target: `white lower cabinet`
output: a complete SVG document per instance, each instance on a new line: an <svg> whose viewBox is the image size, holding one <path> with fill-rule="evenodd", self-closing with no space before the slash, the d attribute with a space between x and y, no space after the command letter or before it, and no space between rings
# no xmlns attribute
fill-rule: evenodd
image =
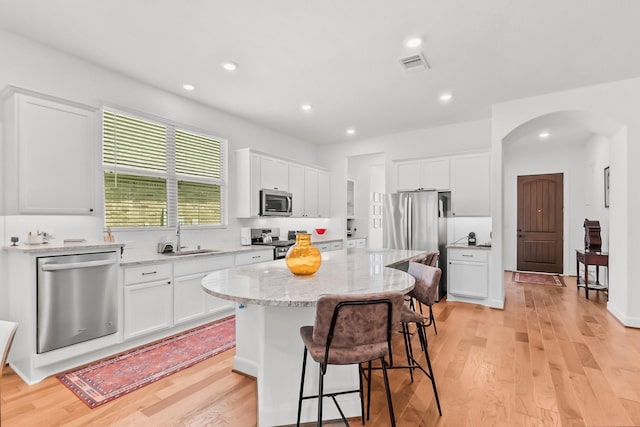
<svg viewBox="0 0 640 427"><path fill-rule="evenodd" d="M125 286L124 295L124 303L125 307L124 314L125 323L124 336L125 340L149 333L159 330L171 327L173 322L173 289L171 279L168 278L164 280Z"/></svg>
<svg viewBox="0 0 640 427"><path fill-rule="evenodd" d="M365 238L356 238L352 239L348 239L346 245L347 248L366 248L367 246L367 239Z"/></svg>
<svg viewBox="0 0 640 427"><path fill-rule="evenodd" d="M193 260L177 261L174 265L173 322L178 324L217 313L225 314L224 311L232 312L234 305L232 301L221 299L208 294L202 288L201 281L209 272L234 266L234 256L230 256L210 257Z"/></svg>
<svg viewBox="0 0 640 427"><path fill-rule="evenodd" d="M235 259L235 265L244 265L256 263L273 260L274 254L273 249L267 249L265 250L249 251L245 253L236 254Z"/></svg>
<svg viewBox="0 0 640 427"><path fill-rule="evenodd" d="M447 292L455 296L482 299L488 298L489 272L489 268L488 259L489 251L481 249L448 248L447 252L448 258L447 283Z"/></svg>

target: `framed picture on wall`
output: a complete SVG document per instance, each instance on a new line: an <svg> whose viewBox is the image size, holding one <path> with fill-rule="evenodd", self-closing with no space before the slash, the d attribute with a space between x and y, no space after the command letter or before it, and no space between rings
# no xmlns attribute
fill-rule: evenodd
<svg viewBox="0 0 640 427"><path fill-rule="evenodd" d="M610 170L609 166L608 166L604 168L604 204L605 208L609 208L610 188L610 175L609 170Z"/></svg>

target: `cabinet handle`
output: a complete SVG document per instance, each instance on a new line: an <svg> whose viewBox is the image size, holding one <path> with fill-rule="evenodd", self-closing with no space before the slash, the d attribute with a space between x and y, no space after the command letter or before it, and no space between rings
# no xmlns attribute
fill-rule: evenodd
<svg viewBox="0 0 640 427"><path fill-rule="evenodd" d="M91 208L90 207L89 212L93 212L94 210L95 209Z"/></svg>
<svg viewBox="0 0 640 427"><path fill-rule="evenodd" d="M251 258L256 259L257 259L261 257L262 256L254 256Z"/></svg>
<svg viewBox="0 0 640 427"><path fill-rule="evenodd" d="M143 276L148 275L157 274L157 271L153 271L151 272L143 272L142 274Z"/></svg>
<svg viewBox="0 0 640 427"><path fill-rule="evenodd" d="M467 254L462 254L463 257L473 257L473 255Z"/></svg>

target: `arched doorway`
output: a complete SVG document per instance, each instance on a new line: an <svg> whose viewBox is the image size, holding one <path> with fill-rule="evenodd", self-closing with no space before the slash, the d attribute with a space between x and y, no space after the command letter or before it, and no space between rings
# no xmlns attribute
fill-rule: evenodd
<svg viewBox="0 0 640 427"><path fill-rule="evenodd" d="M601 223L604 250L608 248L610 209L604 206L604 168L609 166L610 158L611 137L622 128L620 124L601 115L585 111L558 111L530 119L513 128L502 140L502 197L503 267L507 270L553 271L569 275L575 275L575 250L583 247L584 232L582 225L585 218L596 219ZM538 191L527 193L534 203L523 216L521 203L523 196L519 193L518 182L527 182L538 179L543 183L551 176L560 176L560 188L552 191L553 186L537 185ZM554 235L559 241L547 240L540 231L548 231L547 235ZM527 238L527 228L537 226L541 228ZM548 200L554 195L559 195L561 202L553 203ZM545 217L546 210L556 210ZM523 228L522 216L527 217ZM555 218L555 229L550 218ZM553 248L544 252L543 248ZM552 266L557 261L560 265Z"/></svg>

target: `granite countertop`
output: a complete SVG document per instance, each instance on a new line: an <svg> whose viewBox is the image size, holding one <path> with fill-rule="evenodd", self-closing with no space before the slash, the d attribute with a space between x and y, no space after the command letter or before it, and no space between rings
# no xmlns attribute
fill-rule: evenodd
<svg viewBox="0 0 640 427"><path fill-rule="evenodd" d="M123 247L124 243L89 241L74 242L54 241L50 241L50 242L38 244L30 244L20 243L15 246L9 245L3 247L3 250L27 253L69 252L76 252L79 250L98 250L119 249Z"/></svg>
<svg viewBox="0 0 640 427"><path fill-rule="evenodd" d="M419 251L381 249L343 249L322 253L322 264L315 274L307 276L296 276L289 271L284 260L276 260L272 262L246 265L212 272L202 280L203 289L211 295L245 304L254 304L270 306L295 306L299 307L314 306L320 294L333 293L360 294L365 293L393 291L407 292L413 288L414 278L406 273L387 266L404 261L424 253Z"/></svg>
<svg viewBox="0 0 640 427"><path fill-rule="evenodd" d="M215 251L213 252L209 252L180 255L165 255L157 253L131 256L126 256L126 251L120 263L121 266L132 265L151 264L155 263L180 260L187 260L199 258L232 255L238 253L253 251L273 250L273 246L263 245L254 245L248 246L236 245L227 247L205 248Z"/></svg>
<svg viewBox="0 0 640 427"><path fill-rule="evenodd" d="M448 243L447 248L453 248L470 249L487 250L491 250L491 246L483 245L469 245L465 243L456 243L454 244L449 244Z"/></svg>

